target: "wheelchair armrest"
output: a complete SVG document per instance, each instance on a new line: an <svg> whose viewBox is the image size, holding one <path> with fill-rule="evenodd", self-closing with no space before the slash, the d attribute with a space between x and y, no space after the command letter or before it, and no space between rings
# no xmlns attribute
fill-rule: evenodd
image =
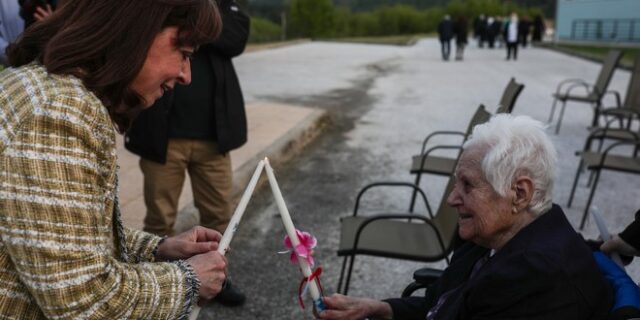
<svg viewBox="0 0 640 320"><path fill-rule="evenodd" d="M413 275L414 281L407 286L403 291L401 297L408 297L412 295L416 291L422 289L426 289L432 284L440 277L444 270L435 269L426 267L428 268L424 268L416 270Z"/></svg>
<svg viewBox="0 0 640 320"><path fill-rule="evenodd" d="M426 285L428 285L432 284L442 275L444 271L439 269L435 269L426 267L427 268L422 268L415 271L413 275L414 280L419 283Z"/></svg>

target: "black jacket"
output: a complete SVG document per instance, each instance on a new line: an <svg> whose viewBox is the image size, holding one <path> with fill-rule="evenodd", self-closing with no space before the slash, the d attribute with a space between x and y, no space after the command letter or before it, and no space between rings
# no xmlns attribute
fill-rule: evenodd
<svg viewBox="0 0 640 320"><path fill-rule="evenodd" d="M201 46L198 50L205 51L209 59L215 79L215 87L211 89L214 98L215 122L218 150L221 154L242 146L247 140L247 123L243 96L237 76L231 59L239 55L244 51L249 35L250 20L248 15L241 10L234 0L219 0L218 4L223 22L223 28L219 38L213 42ZM125 134L125 147L130 151L148 160L165 163L168 142L170 111L173 106L173 92L168 92L150 108L142 112L135 120Z"/></svg>
<svg viewBox="0 0 640 320"><path fill-rule="evenodd" d="M499 251L482 266L474 277L468 279L474 264L489 251L470 242L457 249L450 265L441 277L427 292L427 296L385 300L391 304L395 319L401 320L416 319L425 319L427 311L436 303L440 295L454 288L460 287L459 291L448 298L437 314L436 319L556 319L568 320L605 319L613 302L611 289L598 268L589 248L571 226L558 206L554 205L552 209L538 218L519 232Z"/></svg>
<svg viewBox="0 0 640 320"><path fill-rule="evenodd" d="M625 228L625 230L619 234L620 238L621 238L626 242L637 250L640 250L640 210L638 210L635 215L635 220Z"/></svg>
<svg viewBox="0 0 640 320"><path fill-rule="evenodd" d="M438 28L438 32L440 41L448 41L452 39L454 35L453 26L453 22L449 19L444 19L439 23Z"/></svg>

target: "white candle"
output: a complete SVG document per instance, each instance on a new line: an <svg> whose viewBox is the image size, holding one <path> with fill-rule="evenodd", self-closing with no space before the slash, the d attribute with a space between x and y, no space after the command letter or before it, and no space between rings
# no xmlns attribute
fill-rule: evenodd
<svg viewBox="0 0 640 320"><path fill-rule="evenodd" d="M238 205L219 243L218 252L223 255L225 255L228 249L230 243L236 231L246 209L247 205L254 190L265 165L265 160L260 160Z"/></svg>
<svg viewBox="0 0 640 320"><path fill-rule="evenodd" d="M229 245L236 231L245 211L251 196L256 186L260 176L264 168L265 164L264 160L260 160L246 188L222 237L219 243L218 252L224 256L229 248ZM195 306L192 311L189 317L189 320L196 320L201 310L200 306Z"/></svg>
<svg viewBox="0 0 640 320"><path fill-rule="evenodd" d="M264 158L265 167L269 182L285 228L294 249L300 244L296 231L278 184L272 169L268 160L268 158ZM321 298L319 289L315 280L313 280L308 282L309 287L309 291L318 312L323 311L325 308ZM298 262L303 275L308 279L312 274L311 268L307 261L298 255Z"/></svg>

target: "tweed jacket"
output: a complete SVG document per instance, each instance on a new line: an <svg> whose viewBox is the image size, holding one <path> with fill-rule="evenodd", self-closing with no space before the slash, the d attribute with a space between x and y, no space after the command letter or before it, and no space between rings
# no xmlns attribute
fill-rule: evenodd
<svg viewBox="0 0 640 320"><path fill-rule="evenodd" d="M0 319L177 319L186 318L198 295L199 283L191 267L184 261L165 263L154 262L153 253L161 238L144 232L123 228L117 208L117 174L115 130L106 109L99 99L75 77L48 74L43 66L34 63L21 67L8 69L0 73Z"/></svg>

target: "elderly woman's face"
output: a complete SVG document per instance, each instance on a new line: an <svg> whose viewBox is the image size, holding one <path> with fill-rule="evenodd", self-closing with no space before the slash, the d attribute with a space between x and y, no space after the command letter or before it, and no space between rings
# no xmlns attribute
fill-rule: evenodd
<svg viewBox="0 0 640 320"><path fill-rule="evenodd" d="M178 32L177 27L167 27L160 32L155 38L149 50L144 64L141 70L135 78L130 87L134 91L144 99L144 106L149 107L167 91L173 89L176 84L189 84L191 80L191 73L190 58L194 51L194 47L178 47L176 43Z"/></svg>
<svg viewBox="0 0 640 320"><path fill-rule="evenodd" d="M517 215L513 214L512 207L512 202L509 196L505 197L500 196L486 180L481 171L481 164L485 151L479 147L472 147L463 152L455 173L455 186L447 199L448 204L456 208L459 214L459 234L462 239L468 240L482 246L498 250L500 245L505 243L505 237L512 237L511 231L516 222Z"/></svg>

